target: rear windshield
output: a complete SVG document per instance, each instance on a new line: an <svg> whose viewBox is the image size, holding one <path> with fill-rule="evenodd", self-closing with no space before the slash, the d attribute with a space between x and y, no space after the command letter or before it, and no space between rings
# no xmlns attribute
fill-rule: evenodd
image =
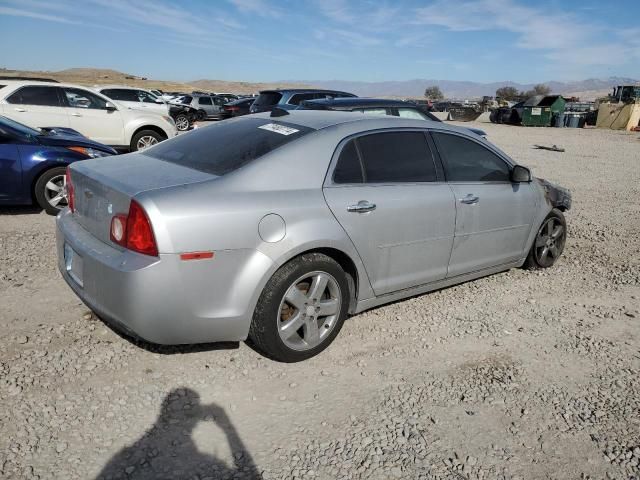
<svg viewBox="0 0 640 480"><path fill-rule="evenodd" d="M275 105L279 102L282 97L282 94L278 92L263 92L265 93L260 93L254 103L257 106L266 106Z"/></svg>
<svg viewBox="0 0 640 480"><path fill-rule="evenodd" d="M299 138L314 130L307 127L269 119L240 118L236 120L226 120L221 123L198 129L163 142L144 152L144 154L161 160L195 169L218 176L227 174L278 148Z"/></svg>

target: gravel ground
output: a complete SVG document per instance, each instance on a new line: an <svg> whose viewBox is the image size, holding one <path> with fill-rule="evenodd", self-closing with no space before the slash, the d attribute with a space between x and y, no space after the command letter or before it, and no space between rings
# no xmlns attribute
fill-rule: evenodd
<svg viewBox="0 0 640 480"><path fill-rule="evenodd" d="M635 133L570 129L529 129L476 122L496 144L541 176L572 189L574 208L567 216L570 234L563 257L554 268L540 272L514 270L365 312L347 321L335 344L317 358L295 365L278 364L263 358L243 344L177 348L158 348L125 340L104 325L69 291L56 270L53 218L28 208L4 209L0 218L0 470L1 478L223 479L228 478L303 479L392 479L640 478L640 141ZM534 149L533 144L561 145L565 154Z"/></svg>

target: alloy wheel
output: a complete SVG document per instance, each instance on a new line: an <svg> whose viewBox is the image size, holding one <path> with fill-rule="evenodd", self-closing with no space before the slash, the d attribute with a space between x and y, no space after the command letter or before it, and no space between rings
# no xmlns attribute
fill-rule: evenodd
<svg viewBox="0 0 640 480"><path fill-rule="evenodd" d="M49 180L45 185L44 190L44 196L47 202L53 207L59 209L65 208L68 204L66 190L66 180L64 175L56 175Z"/></svg>
<svg viewBox="0 0 640 480"><path fill-rule="evenodd" d="M340 288L335 278L326 272L316 271L304 275L296 280L287 290L280 304L277 321L280 338L285 345L293 350L302 351L317 347L329 336L339 319L342 302Z"/></svg>
<svg viewBox="0 0 640 480"><path fill-rule="evenodd" d="M557 259L563 251L566 237L565 228L557 217L550 217L542 225L537 235L535 242L535 257L536 261L540 266L547 267L552 265Z"/></svg>
<svg viewBox="0 0 640 480"><path fill-rule="evenodd" d="M189 122L187 118L184 116L178 116L176 119L176 126L179 131L183 131L187 130L189 126Z"/></svg>
<svg viewBox="0 0 640 480"><path fill-rule="evenodd" d="M157 144L158 143L158 139L153 136L150 135L146 135L139 138L136 144L136 147L137 151L140 151L150 147Z"/></svg>

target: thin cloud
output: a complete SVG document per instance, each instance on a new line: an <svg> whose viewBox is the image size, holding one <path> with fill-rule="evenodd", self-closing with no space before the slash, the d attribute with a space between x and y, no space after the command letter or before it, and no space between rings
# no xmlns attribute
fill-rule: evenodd
<svg viewBox="0 0 640 480"><path fill-rule="evenodd" d="M11 7L0 7L0 15L8 16L21 17L31 18L41 20L53 22L71 24L78 24L82 22L80 22L71 20L67 18L55 15L34 12Z"/></svg>
<svg viewBox="0 0 640 480"><path fill-rule="evenodd" d="M283 16L284 12L279 8L269 3L265 0L230 0L230 3L234 5L241 13L248 14L256 14L263 17L280 18Z"/></svg>

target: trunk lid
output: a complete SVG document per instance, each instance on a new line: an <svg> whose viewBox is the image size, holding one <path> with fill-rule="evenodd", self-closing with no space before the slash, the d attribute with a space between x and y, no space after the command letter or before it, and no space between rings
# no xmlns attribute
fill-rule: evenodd
<svg viewBox="0 0 640 480"><path fill-rule="evenodd" d="M71 178L75 194L75 217L79 224L101 241L122 248L110 240L110 226L112 217L116 214L128 214L131 199L142 192L202 182L216 178L216 176L179 165L167 162L137 153L77 162L71 165Z"/></svg>

